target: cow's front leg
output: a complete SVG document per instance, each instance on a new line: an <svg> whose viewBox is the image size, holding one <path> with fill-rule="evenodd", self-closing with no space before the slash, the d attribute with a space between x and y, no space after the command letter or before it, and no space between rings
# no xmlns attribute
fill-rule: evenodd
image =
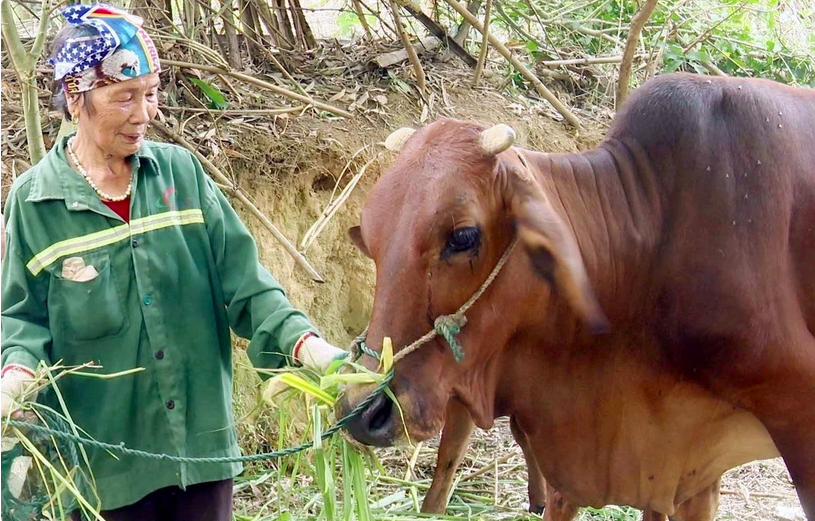
<svg viewBox="0 0 815 521"><path fill-rule="evenodd" d="M815 338L804 327L795 333L786 335L788 339L771 345L747 346L746 351L764 353L764 357L747 366L739 365L737 375L741 385L733 393L731 400L750 411L764 424L787 467L808 520L815 521L815 427L815 406L812 401L815 396Z"/></svg>
<svg viewBox="0 0 815 521"><path fill-rule="evenodd" d="M533 453L528 439L517 423L515 417L511 417L510 422L510 426L512 434L517 444L521 447L527 466L529 479L528 483L529 509L530 512L539 514L543 513L546 503L546 482L540 470Z"/></svg>
<svg viewBox="0 0 815 521"><path fill-rule="evenodd" d="M473 430L474 424L467 410L462 403L455 398L451 398L447 406L444 426L438 453L436 466L431 486L423 502L421 512L443 514L446 509L448 498L456 470L461 462L469 446L470 437Z"/></svg>

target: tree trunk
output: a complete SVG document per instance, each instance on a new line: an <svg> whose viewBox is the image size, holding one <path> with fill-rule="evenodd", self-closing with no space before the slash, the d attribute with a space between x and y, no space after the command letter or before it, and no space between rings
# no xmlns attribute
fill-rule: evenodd
<svg viewBox="0 0 815 521"><path fill-rule="evenodd" d="M283 22L273 13L268 1L262 0L256 4L259 20L266 29L270 36L274 40L275 47L290 50L295 48L295 41L291 40L290 32L285 31L282 24L287 23L284 16Z"/></svg>
<svg viewBox="0 0 815 521"><path fill-rule="evenodd" d="M463 46L469 35L470 30L472 26L465 19L460 25L454 39L460 46ZM481 7L482 0L469 0L467 8L469 12L476 16Z"/></svg>
<svg viewBox="0 0 815 521"><path fill-rule="evenodd" d="M38 93L36 82L36 65L42 51L47 31L48 16L41 15L37 35L30 51L26 51L22 43L16 24L16 20L10 0L0 0L2 31L2 38L8 51L22 90L22 106L25 123L29 155L31 165L35 165L44 157L46 152L42 130ZM41 13L47 13L49 8L47 0L43 0Z"/></svg>
<svg viewBox="0 0 815 521"><path fill-rule="evenodd" d="M224 33L226 40L227 56L227 60L231 68L239 69L242 68L241 52L237 34L233 25L235 22L233 0L222 0L224 8L222 17L229 22L224 22Z"/></svg>
<svg viewBox="0 0 815 521"><path fill-rule="evenodd" d="M247 50L250 61L255 61L253 60L263 52L257 48L259 47L261 40L258 29L257 18L252 0L240 0L240 18L244 33L247 37Z"/></svg>
<svg viewBox="0 0 815 521"><path fill-rule="evenodd" d="M317 47L316 40L310 27L306 19L299 0L289 0L292 12L292 17L296 31L305 49L313 49Z"/></svg>
<svg viewBox="0 0 815 521"><path fill-rule="evenodd" d="M657 4L657 0L646 0L634 16L630 24L620 69L616 95L616 104L618 109L628 95L630 82L631 68L633 60L643 27L653 12Z"/></svg>
<svg viewBox="0 0 815 521"><path fill-rule="evenodd" d="M184 0L183 7L184 33L191 39L196 40L201 28L200 27L201 17L197 2L194 0Z"/></svg>
<svg viewBox="0 0 815 521"><path fill-rule="evenodd" d="M289 13L284 0L272 0L272 6L278 29L286 43L286 49L294 49L298 43L292 27L292 22L290 18Z"/></svg>

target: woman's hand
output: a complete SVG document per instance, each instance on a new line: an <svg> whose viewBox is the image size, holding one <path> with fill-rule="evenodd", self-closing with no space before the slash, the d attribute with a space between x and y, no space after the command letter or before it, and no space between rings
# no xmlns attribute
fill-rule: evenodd
<svg viewBox="0 0 815 521"><path fill-rule="evenodd" d="M307 367L317 370L322 373L336 360L345 360L350 354L349 352L334 346L313 334L307 334L296 344L293 354L295 361Z"/></svg>
<svg viewBox="0 0 815 521"><path fill-rule="evenodd" d="M16 365L11 365L4 368L0 380L0 416L5 418L10 414L16 417L20 406L25 402L36 398L37 392L30 390L35 379L33 373L26 368Z"/></svg>

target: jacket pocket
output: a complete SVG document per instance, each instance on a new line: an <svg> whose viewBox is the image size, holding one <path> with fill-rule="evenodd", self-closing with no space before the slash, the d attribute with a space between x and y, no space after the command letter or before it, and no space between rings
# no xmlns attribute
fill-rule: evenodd
<svg viewBox="0 0 815 521"><path fill-rule="evenodd" d="M79 281L65 279L59 270L53 274L49 294L49 320L53 328L61 330L66 340L83 341L91 341L118 334L126 326L122 303L115 282L112 277L109 256L106 251L82 255L85 265L94 267L98 275L91 280Z"/></svg>

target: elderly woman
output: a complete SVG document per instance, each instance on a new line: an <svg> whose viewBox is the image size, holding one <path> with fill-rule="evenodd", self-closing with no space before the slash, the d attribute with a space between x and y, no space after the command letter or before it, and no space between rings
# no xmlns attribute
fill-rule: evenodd
<svg viewBox="0 0 815 521"><path fill-rule="evenodd" d="M93 438L158 453L198 457L238 456L232 408L232 352L229 329L250 340L248 354L255 367L276 368L297 360L319 370L347 353L321 340L307 317L291 305L278 283L259 262L256 244L238 216L192 154L176 146L147 141L144 133L157 111L160 66L156 51L139 18L106 5L73 5L62 12L67 22L55 39L52 55L58 104L77 125L77 133L58 142L43 160L14 182L5 207L6 235L2 277L2 415L13 413L28 396L21 396L39 367L60 361L69 366L94 361L108 373L143 367L142 372L111 379L68 376L60 381L60 392L74 421ZM120 457L97 450L90 452L90 462L106 519L231 519L232 478L242 470L239 464L184 464ZM56 407L56 394L49 391L40 400Z"/></svg>

